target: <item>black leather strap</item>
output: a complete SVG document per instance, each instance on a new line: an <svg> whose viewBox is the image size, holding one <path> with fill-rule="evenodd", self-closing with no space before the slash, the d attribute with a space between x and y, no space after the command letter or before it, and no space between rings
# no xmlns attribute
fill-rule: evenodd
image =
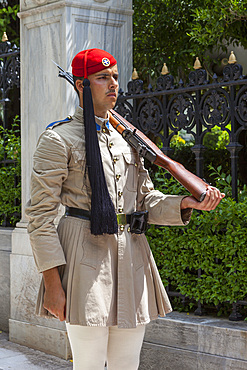
<svg viewBox="0 0 247 370"><path fill-rule="evenodd" d="M132 214L128 214L128 215L122 213L118 214L117 215L118 224L123 225L130 224L130 231L133 233L140 234L145 232L147 227L148 214L147 210L143 212L133 212ZM66 207L65 215L74 217L82 219L90 220L91 219L91 215L90 211L82 209L71 207Z"/></svg>
<svg viewBox="0 0 247 370"><path fill-rule="evenodd" d="M90 211L73 207L70 207L66 206L65 214L66 216L70 216L79 218L89 220L91 219L91 215ZM126 215L122 214L119 214L124 216L126 217L124 217L126 221L125 224L129 224L131 220L131 214Z"/></svg>
<svg viewBox="0 0 247 370"><path fill-rule="evenodd" d="M65 214L66 216L70 216L79 218L89 220L91 219L91 215L90 211L82 209L71 207L67 207L66 205L66 209Z"/></svg>

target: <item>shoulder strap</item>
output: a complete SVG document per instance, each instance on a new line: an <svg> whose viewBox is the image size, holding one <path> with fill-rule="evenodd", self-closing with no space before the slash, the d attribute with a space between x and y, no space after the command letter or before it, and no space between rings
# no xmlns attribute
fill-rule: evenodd
<svg viewBox="0 0 247 370"><path fill-rule="evenodd" d="M46 128L47 129L52 129L60 124L67 122L70 122L72 120L72 116L69 116L67 117L63 120L56 121L49 124Z"/></svg>

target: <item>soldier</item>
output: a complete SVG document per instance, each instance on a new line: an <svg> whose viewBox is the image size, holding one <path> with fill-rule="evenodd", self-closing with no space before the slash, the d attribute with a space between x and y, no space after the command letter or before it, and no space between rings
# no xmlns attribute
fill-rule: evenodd
<svg viewBox="0 0 247 370"><path fill-rule="evenodd" d="M186 225L189 221L192 209L211 210L216 207L224 195L209 185L204 201L200 203L193 197L167 195L155 190L141 159L138 155L111 126L108 120L108 110L114 107L118 93L118 73L117 62L114 57L105 51L98 49L90 49L78 53L72 61L72 70L76 90L79 96L79 105L71 118L49 125L46 131L40 136L35 154L31 182L31 198L25 211L29 219L28 231L37 268L43 275L37 303L37 313L43 315L53 315L61 321L65 320L73 355L74 369L102 370L107 360L108 370L137 370L139 363L139 357L146 324L159 316L163 316L172 310L144 233L145 226L140 230L130 229L130 219L135 217L134 212L139 211L144 218L148 214L148 222L161 225ZM56 229L54 223L60 203L67 208Z"/></svg>

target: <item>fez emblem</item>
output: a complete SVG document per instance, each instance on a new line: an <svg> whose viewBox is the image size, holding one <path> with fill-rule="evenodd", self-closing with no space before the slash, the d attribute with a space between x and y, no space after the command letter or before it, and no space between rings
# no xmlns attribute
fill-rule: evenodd
<svg viewBox="0 0 247 370"><path fill-rule="evenodd" d="M102 62L103 66L108 67L110 64L110 60L108 58L104 57L102 60Z"/></svg>

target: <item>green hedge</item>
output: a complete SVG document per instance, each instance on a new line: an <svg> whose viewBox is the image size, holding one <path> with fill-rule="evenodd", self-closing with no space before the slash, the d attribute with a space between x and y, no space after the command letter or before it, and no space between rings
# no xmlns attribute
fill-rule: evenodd
<svg viewBox="0 0 247 370"><path fill-rule="evenodd" d="M203 156L204 178L208 181L215 185L215 180L211 177L210 179L210 171L209 166L212 165L216 168L220 165L225 173L231 173L231 167L230 152L225 148L229 143L229 136L226 131L222 131L219 127L215 126L213 129L204 136L203 145L204 147ZM191 172L196 173L196 166L195 155L192 150L194 144L193 140L186 142L179 135L175 135L172 139L170 145L173 151L169 156L178 162L182 164Z"/></svg>
<svg viewBox="0 0 247 370"><path fill-rule="evenodd" d="M216 172L211 166L211 176L215 178L217 186L226 193L226 197L214 211L206 212L194 211L190 223L185 227L156 227L152 225L149 229L147 235L152 250L164 285L171 284L172 288L181 293L192 300L199 301L204 304L216 306L225 302L232 303L244 299L247 295L247 191L245 186L239 194L239 204L230 198L231 190L230 184L231 177L219 172L223 169L219 166ZM185 194L184 190L174 179L167 179L165 173L161 169L155 174L153 179L156 187L162 191L175 194ZM202 269L202 274L199 279L197 275L198 269Z"/></svg>
<svg viewBox="0 0 247 370"><path fill-rule="evenodd" d="M19 120L16 118L11 130L5 130L0 125L0 161L4 161L4 152L7 160L13 160L15 163L9 163L5 165L1 163L0 166L0 225L9 226L14 226L20 220L21 208L21 169L21 146L20 133L17 122Z"/></svg>

